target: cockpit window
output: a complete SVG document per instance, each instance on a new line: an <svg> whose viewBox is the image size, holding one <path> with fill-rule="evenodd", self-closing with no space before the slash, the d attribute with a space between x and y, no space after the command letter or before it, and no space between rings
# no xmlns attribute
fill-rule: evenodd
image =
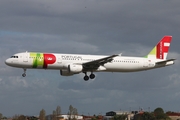
<svg viewBox="0 0 180 120"><path fill-rule="evenodd" d="M11 56L11 58L18 58L18 56Z"/></svg>

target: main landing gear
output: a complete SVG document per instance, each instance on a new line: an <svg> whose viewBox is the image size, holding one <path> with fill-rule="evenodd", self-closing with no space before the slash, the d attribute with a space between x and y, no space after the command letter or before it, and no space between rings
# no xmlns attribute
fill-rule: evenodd
<svg viewBox="0 0 180 120"><path fill-rule="evenodd" d="M87 81L90 79L88 78L93 79L95 78L95 75L91 72L90 76L87 75L87 72L83 72L85 73L84 80Z"/></svg>
<svg viewBox="0 0 180 120"><path fill-rule="evenodd" d="M23 72L22 77L25 77L26 75L26 69L24 67L23 71L24 69L24 74Z"/></svg>

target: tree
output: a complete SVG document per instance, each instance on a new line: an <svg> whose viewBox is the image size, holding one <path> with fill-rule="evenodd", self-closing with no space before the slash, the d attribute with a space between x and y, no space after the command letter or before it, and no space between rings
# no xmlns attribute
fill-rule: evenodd
<svg viewBox="0 0 180 120"><path fill-rule="evenodd" d="M153 113L145 112L144 112L140 118L142 119L140 120L156 120L156 119Z"/></svg>
<svg viewBox="0 0 180 120"><path fill-rule="evenodd" d="M45 120L46 113L44 109L43 108L40 112L39 117L40 120Z"/></svg>
<svg viewBox="0 0 180 120"><path fill-rule="evenodd" d="M156 108L154 111L155 114L164 114L164 110L163 109L159 107L160 108Z"/></svg>
<svg viewBox="0 0 180 120"><path fill-rule="evenodd" d="M142 112L144 113L135 114L134 116L134 120L157 120L155 117L154 113L146 112Z"/></svg>
<svg viewBox="0 0 180 120"><path fill-rule="evenodd" d="M56 120L57 116L56 118L56 111L54 110L52 114L52 120Z"/></svg>
<svg viewBox="0 0 180 120"><path fill-rule="evenodd" d="M62 115L61 114L61 107L59 106L57 106L56 111L56 116Z"/></svg>
<svg viewBox="0 0 180 120"><path fill-rule="evenodd" d="M58 118L59 116L60 118L61 112L61 108L62 107L58 106L57 105L56 110L53 110L51 119L53 120L57 120Z"/></svg>
<svg viewBox="0 0 180 120"><path fill-rule="evenodd" d="M165 119L169 119L169 117L165 114L163 109L159 107L160 108L157 108L154 110L154 114L157 120L158 118L158 120Z"/></svg>
<svg viewBox="0 0 180 120"><path fill-rule="evenodd" d="M126 120L127 119L127 115L116 115L111 119L114 120Z"/></svg>
<svg viewBox="0 0 180 120"><path fill-rule="evenodd" d="M73 108L71 104L69 107L68 115L68 119L71 120L72 118Z"/></svg>
<svg viewBox="0 0 180 120"><path fill-rule="evenodd" d="M18 118L18 120L25 120L26 118L26 116L22 115L21 114Z"/></svg>
<svg viewBox="0 0 180 120"><path fill-rule="evenodd" d="M18 120L19 115L14 115L12 119L13 120Z"/></svg>
<svg viewBox="0 0 180 120"><path fill-rule="evenodd" d="M27 117L27 120L38 120L38 118L34 116L31 116Z"/></svg>
<svg viewBox="0 0 180 120"><path fill-rule="evenodd" d="M1 112L0 115L0 120L4 117L3 116Z"/></svg>
<svg viewBox="0 0 180 120"><path fill-rule="evenodd" d="M76 108L73 108L73 114L72 112L73 116L73 120L74 119L78 118L76 117L78 114L78 112Z"/></svg>
<svg viewBox="0 0 180 120"><path fill-rule="evenodd" d="M13 119L11 120L25 120L26 118L26 116L22 115L17 115L13 116Z"/></svg>
<svg viewBox="0 0 180 120"><path fill-rule="evenodd" d="M70 104L68 114L68 118L69 120L76 119L76 115L78 115L78 112L76 108L75 108L71 105Z"/></svg>

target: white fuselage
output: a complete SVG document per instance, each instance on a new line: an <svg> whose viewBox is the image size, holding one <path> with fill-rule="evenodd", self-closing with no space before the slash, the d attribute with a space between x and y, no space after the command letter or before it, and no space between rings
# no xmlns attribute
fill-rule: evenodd
<svg viewBox="0 0 180 120"><path fill-rule="evenodd" d="M32 57L31 58L30 53L20 53L13 55L18 57L14 58L10 58L6 60L6 64L10 65L9 66L21 68L30 69L52 69L59 70L66 69L68 64L80 64L92 61L106 57L108 56L93 55L89 55L73 54L58 54L54 53L52 54L56 57L56 61L52 64L48 64L46 68L44 68L41 66L39 66L33 67L33 63L34 59L38 59L39 61L43 61L44 58L39 57L39 58ZM161 65L158 66L154 63L162 60L158 59L152 59L140 57L126 57L118 56L114 58L113 59L112 61L105 64L97 69L96 72L98 71L117 72L130 72L146 70L155 68L159 67L163 67L169 64ZM50 59L52 58L48 58L46 59Z"/></svg>

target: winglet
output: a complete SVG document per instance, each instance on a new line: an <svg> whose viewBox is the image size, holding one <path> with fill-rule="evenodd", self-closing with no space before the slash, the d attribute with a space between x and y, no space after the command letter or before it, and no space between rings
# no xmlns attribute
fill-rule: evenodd
<svg viewBox="0 0 180 120"><path fill-rule="evenodd" d="M118 56L122 56L122 53L121 53L119 54L118 55Z"/></svg>

